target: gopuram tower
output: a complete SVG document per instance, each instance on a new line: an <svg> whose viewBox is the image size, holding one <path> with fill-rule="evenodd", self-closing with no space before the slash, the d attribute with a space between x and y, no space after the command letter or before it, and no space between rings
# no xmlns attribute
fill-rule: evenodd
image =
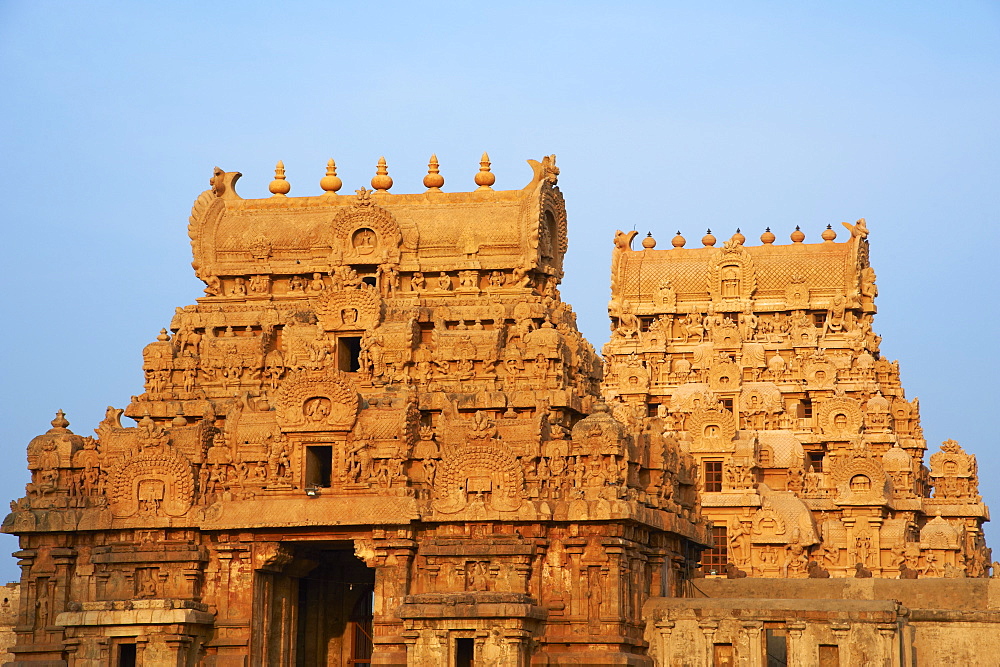
<svg viewBox="0 0 1000 667"><path fill-rule="evenodd" d="M978 492L976 459L953 441L946 441L925 466L918 400L905 399L898 365L879 354L880 337L872 330L877 290L869 256L868 229L864 220L846 226L847 240L836 242L837 233L828 225L819 243L807 243L797 227L789 244L778 245L769 229L761 237L761 245L748 247L739 231L719 247L710 231L702 240L702 247L688 248L679 232L668 249L658 249L652 236L643 239L640 250L631 249L636 232L616 233L612 259L611 341L605 346L604 394L618 420L697 459L699 493L705 516L713 522L713 549L702 555L703 574L764 577L984 577L990 564L981 528L989 513Z"/></svg>
<svg viewBox="0 0 1000 667"><path fill-rule="evenodd" d="M31 481L2 527L20 538L21 591L14 665L294 665L649 664L641 610L648 597L679 595L711 536L695 488L706 449L683 441L683 424L665 436L631 411L617 419L600 399L601 364L558 292L567 240L566 215L553 156L530 162L535 176L522 190L498 191L485 154L472 192L446 193L434 157L421 194L396 195L383 159L368 189L344 196L332 160L317 196L292 197L280 162L267 199L243 199L234 188L240 174L216 169L209 189L196 199L189 225L196 274L207 286L196 304L177 309L168 327L141 352L146 388L123 409L109 407L94 436L74 435L64 414L27 446ZM871 489L847 495L847 505L824 484L785 492L785 466L800 449L781 447L812 431L777 424L789 414L774 407L789 383L765 379L763 367L747 366L748 377L766 411L752 413L777 430L747 431L720 402L741 394L718 392L721 351L740 352L740 364L757 363L745 344L720 341L697 369L710 375L703 390L678 394L680 370L658 385L643 374L642 392L615 391L629 406L655 409L651 396L675 396L664 417L694 420L719 415L718 457L740 462L776 490L773 502L744 485L705 494L713 502L734 492L743 504L726 509L739 521L771 506L774 531L796 532L784 509L815 500L830 513L830 540L869 533L871 554L901 545L906 560L926 530L931 546L919 549L921 568L935 552L940 566L962 567L978 526L971 458L949 453L956 500L928 501L914 410L895 389L895 370L869 355L848 365L857 376L843 397L834 391L844 354L789 361L800 401L811 398L820 424L846 417L843 442L826 445L847 468L835 480L868 474ZM612 387L632 382L625 370L715 341L729 325L682 339L679 320L652 342L653 329L632 318L617 325ZM871 348L861 325L834 332L835 319L869 306L863 301L831 314L806 343L782 339L776 344L803 352L833 334L849 350ZM677 300L642 301L630 282L616 287L620 302L647 319L694 298L676 274ZM717 297L722 319L752 305L749 254L736 244L743 283ZM907 460L909 478L886 487L874 471L892 456ZM797 544L810 549L820 540L803 509ZM846 262L863 248L859 239L823 252ZM682 251L689 272L719 251ZM634 254L624 246L615 253L624 277ZM827 378L814 387L799 380L807 365L811 378L825 368ZM730 359L730 385L742 385L742 370ZM858 392L886 409L859 408ZM761 364L775 346L759 343ZM943 515L925 522L930 503ZM759 461L770 446L772 466Z"/></svg>

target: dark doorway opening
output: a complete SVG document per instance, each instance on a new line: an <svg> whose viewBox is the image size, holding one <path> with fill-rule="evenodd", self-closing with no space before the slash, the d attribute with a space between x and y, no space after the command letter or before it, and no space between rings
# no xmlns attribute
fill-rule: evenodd
<svg viewBox="0 0 1000 667"><path fill-rule="evenodd" d="M123 643L118 645L117 667L136 667L137 661L137 645L134 643Z"/></svg>
<svg viewBox="0 0 1000 667"><path fill-rule="evenodd" d="M473 638L457 638L455 641L456 663L456 667L472 667L475 659L475 647Z"/></svg>
<svg viewBox="0 0 1000 667"><path fill-rule="evenodd" d="M372 631L374 605L375 571L355 556L353 542L346 540L308 543L283 542L274 559L255 572L250 664L307 667L336 664L357 667L370 667L373 652Z"/></svg>
<svg viewBox="0 0 1000 667"><path fill-rule="evenodd" d="M299 578L296 638L296 667L306 667L339 663L356 667L370 667L373 648L372 631L375 573L354 555L353 550L330 549L316 551L303 555L317 563L316 567Z"/></svg>

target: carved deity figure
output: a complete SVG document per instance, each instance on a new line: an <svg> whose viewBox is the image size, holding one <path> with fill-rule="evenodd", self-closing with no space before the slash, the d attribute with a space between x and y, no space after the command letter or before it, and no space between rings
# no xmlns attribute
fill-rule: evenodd
<svg viewBox="0 0 1000 667"><path fill-rule="evenodd" d="M368 374L371 378L376 379L383 378L386 374L387 368L384 359L384 339L379 335L374 333L370 333L364 337L361 353L359 358L362 370Z"/></svg>
<svg viewBox="0 0 1000 667"><path fill-rule="evenodd" d="M282 436L271 443L268 453L268 478L273 483L284 482L290 479L292 474L288 443Z"/></svg>
<svg viewBox="0 0 1000 667"><path fill-rule="evenodd" d="M750 553L749 549L750 545L750 531L747 525L736 519L732 525L728 536L730 552L733 561L738 565L748 562Z"/></svg>
<svg viewBox="0 0 1000 667"><path fill-rule="evenodd" d="M84 441L83 448L73 455L73 467L77 469L78 480L77 485L78 492L83 495L92 495L96 493L100 474L100 454L97 449L97 444L94 438L88 436Z"/></svg>
<svg viewBox="0 0 1000 667"><path fill-rule="evenodd" d="M254 275L250 277L249 288L250 292L254 294L267 294L270 290L270 279L268 275Z"/></svg>
<svg viewBox="0 0 1000 667"><path fill-rule="evenodd" d="M695 338L700 342L704 341L706 330L703 320L702 313L692 313L682 320L682 330L685 335L685 342Z"/></svg>
<svg viewBox="0 0 1000 667"><path fill-rule="evenodd" d="M479 275L477 271L461 271L459 273L460 287L464 289L474 289L478 287L478 283Z"/></svg>
<svg viewBox="0 0 1000 667"><path fill-rule="evenodd" d="M874 269L870 266L863 269L860 274L860 285L859 289L862 299L862 307L867 311L872 312L874 309L874 300L878 293L878 289L876 283L876 275Z"/></svg>
<svg viewBox="0 0 1000 667"><path fill-rule="evenodd" d="M348 445L348 450L346 456L346 476L349 481L355 483L364 483L368 481L373 477L374 473L372 466L372 458L370 448L370 442L366 439L359 439Z"/></svg>
<svg viewBox="0 0 1000 667"><path fill-rule="evenodd" d="M613 326L613 332L627 339L636 337L640 331L641 325L639 318L633 313L628 303L620 304L613 301L609 306L609 313L612 318L617 318L618 322L617 326Z"/></svg>
<svg viewBox="0 0 1000 667"><path fill-rule="evenodd" d="M329 399L324 397L315 397L306 401L303 406L303 413L307 421L312 422L322 422L326 420L330 413L331 409L331 403Z"/></svg>
<svg viewBox="0 0 1000 667"><path fill-rule="evenodd" d="M754 339L759 325L759 318L752 312L752 307L748 304L739 316L739 328L741 336L744 341L750 341Z"/></svg>
<svg viewBox="0 0 1000 667"><path fill-rule="evenodd" d="M399 285L400 281L398 264L392 263L383 264L378 267L379 278L378 282L381 296L386 297L390 297L399 291Z"/></svg>
<svg viewBox="0 0 1000 667"><path fill-rule="evenodd" d="M318 272L314 272L312 278L309 283L309 291L314 292L320 292L326 290L326 283L324 282L322 274Z"/></svg>
<svg viewBox="0 0 1000 667"><path fill-rule="evenodd" d="M220 296L222 293L222 284L220 278L217 276L212 275L205 278L206 286L203 292L208 296Z"/></svg>
<svg viewBox="0 0 1000 667"><path fill-rule="evenodd" d="M846 320L845 316L846 310L846 301L844 296L838 294L833 299L831 306L828 310L825 325L828 332L839 333L845 330L846 326Z"/></svg>
<svg viewBox="0 0 1000 667"><path fill-rule="evenodd" d="M38 462L39 470L37 479L39 488L44 494L55 490L58 486L59 474L59 455L54 441L49 440L44 443L42 451L38 456Z"/></svg>

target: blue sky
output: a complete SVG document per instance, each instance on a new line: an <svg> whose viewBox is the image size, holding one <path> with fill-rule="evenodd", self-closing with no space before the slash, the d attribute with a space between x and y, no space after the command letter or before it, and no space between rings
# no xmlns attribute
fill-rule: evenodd
<svg viewBox="0 0 1000 667"><path fill-rule="evenodd" d="M142 390L141 349L167 323L175 306L193 303L202 287L192 274L186 226L189 209L215 166L245 174L237 189L245 197L265 197L276 160L284 160L293 195L317 194L327 158L334 157L347 192L369 183L379 156L386 156L396 192L420 191L428 156L437 153L448 190L471 190L481 151L490 151L498 188L521 188L531 175L523 160L557 153L570 218L570 248L562 296L576 308L584 332L598 349L607 337L608 262L615 228L651 231L664 245L678 228L694 243L708 227L725 239L739 226L753 243L767 225L783 240L798 224L813 241L827 225L867 217L880 292L876 322L887 358L900 360L907 396L920 397L925 434L932 449L950 436L979 457L984 499L1000 508L1000 461L995 432L998 325L995 296L1000 198L1000 4L993 2L925 2L507 3L20 2L0 1L1 152L9 173L0 211L6 242L2 404L0 496L20 498L26 478L24 447L62 407L77 433L90 434L109 404L121 407ZM0 558L0 579L19 576L13 559ZM0 551L17 549L14 538L1 537Z"/></svg>

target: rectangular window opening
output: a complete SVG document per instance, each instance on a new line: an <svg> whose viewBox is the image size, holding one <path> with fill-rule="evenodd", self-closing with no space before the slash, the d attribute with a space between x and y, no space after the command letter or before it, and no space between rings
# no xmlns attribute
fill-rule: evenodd
<svg viewBox="0 0 1000 667"><path fill-rule="evenodd" d="M812 466L814 472L823 472L824 452L812 451L808 453L809 458L809 462Z"/></svg>
<svg viewBox="0 0 1000 667"><path fill-rule="evenodd" d="M722 404L725 409L733 413L734 404L734 400L731 398L724 398L720 400Z"/></svg>
<svg viewBox="0 0 1000 667"><path fill-rule="evenodd" d="M713 547L702 554L702 568L705 574L723 574L728 560L728 533L726 525L720 526L716 525L712 527Z"/></svg>
<svg viewBox="0 0 1000 667"><path fill-rule="evenodd" d="M361 336L343 336L337 338L337 359L338 369L343 372L357 372L360 368Z"/></svg>
<svg viewBox="0 0 1000 667"><path fill-rule="evenodd" d="M806 419L813 418L813 407L811 399L803 399L800 401L801 411L801 417Z"/></svg>
<svg viewBox="0 0 1000 667"><path fill-rule="evenodd" d="M474 638L457 638L455 641L455 649L456 667L473 667L475 658Z"/></svg>
<svg viewBox="0 0 1000 667"><path fill-rule="evenodd" d="M306 446L306 485L327 488L331 487L332 465L332 446Z"/></svg>
<svg viewBox="0 0 1000 667"><path fill-rule="evenodd" d="M723 461L704 461L704 491L709 492L721 492L723 480Z"/></svg>

